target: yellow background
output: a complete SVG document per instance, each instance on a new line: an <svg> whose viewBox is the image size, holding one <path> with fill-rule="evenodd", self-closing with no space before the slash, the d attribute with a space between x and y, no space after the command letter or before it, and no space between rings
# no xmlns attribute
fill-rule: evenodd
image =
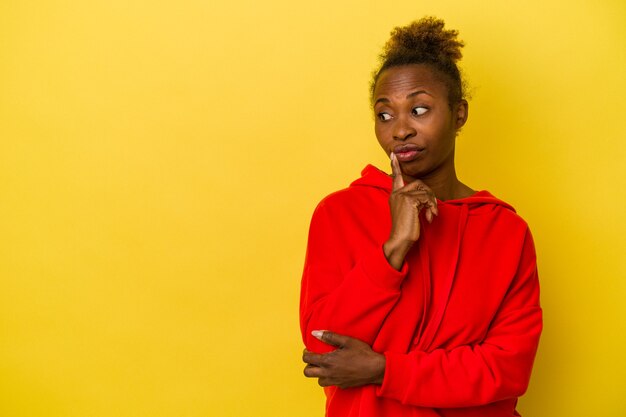
<svg viewBox="0 0 626 417"><path fill-rule="evenodd" d="M0 4L0 415L67 417L318 416L323 415L323 396L315 381L303 378L297 315L300 277L310 216L319 199L355 179L366 162L388 167L374 137L367 93L370 73L391 28L431 13L443 18L467 43L463 65L473 90L469 121L458 141L457 163L460 177L476 189L487 189L513 204L532 227L539 256L545 327L529 391L518 406L525 417L626 416L626 353L625 183L626 3L622 1L341 1L253 1L3 0Z"/></svg>

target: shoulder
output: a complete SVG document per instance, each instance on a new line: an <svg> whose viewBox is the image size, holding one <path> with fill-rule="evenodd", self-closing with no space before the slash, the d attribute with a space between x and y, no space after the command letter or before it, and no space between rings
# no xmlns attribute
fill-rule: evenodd
<svg viewBox="0 0 626 417"><path fill-rule="evenodd" d="M503 240L502 247L515 247L519 253L529 250L534 251L534 242L529 225L526 220L522 217L512 205L502 200L497 199L498 203L494 205L491 214L491 218L488 222L490 227L498 230L497 234L501 236Z"/></svg>
<svg viewBox="0 0 626 417"><path fill-rule="evenodd" d="M319 202L316 207L316 211L319 210L332 210L341 209L352 204L354 198L359 196L363 192L362 187L355 187L351 186L333 192L327 195L323 198Z"/></svg>
<svg viewBox="0 0 626 417"><path fill-rule="evenodd" d="M369 206L377 204L383 201L387 204L391 187L391 177L381 170L372 165L367 165L361 172L360 177L350 183L347 187L331 193L322 199L316 207L315 212L319 212L328 211L333 212L360 209L366 210Z"/></svg>
<svg viewBox="0 0 626 417"><path fill-rule="evenodd" d="M317 205L312 216L328 216L333 217L345 215L354 215L362 212L366 212L373 207L383 204L387 204L389 196L382 190L359 186L352 186L333 192L324 197Z"/></svg>
<svg viewBox="0 0 626 417"><path fill-rule="evenodd" d="M502 222L518 228L524 230L528 229L528 224L524 218L514 209L511 207L497 206L495 211L500 217Z"/></svg>
<svg viewBox="0 0 626 417"><path fill-rule="evenodd" d="M496 197L488 191L484 190L476 193L471 197L467 198L472 201L470 202L474 209L470 210L470 214L483 215L497 219L498 223L502 223L524 229L528 229L528 224L511 204L501 199Z"/></svg>

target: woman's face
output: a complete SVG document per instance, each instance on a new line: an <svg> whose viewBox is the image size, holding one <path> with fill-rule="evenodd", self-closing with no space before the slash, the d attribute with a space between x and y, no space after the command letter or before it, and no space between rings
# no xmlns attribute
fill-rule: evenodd
<svg viewBox="0 0 626 417"><path fill-rule="evenodd" d="M432 67L422 64L413 64L386 69L379 75L374 91L375 133L380 144L389 156L393 151L399 160L404 176L423 179L446 173L454 172L454 154L456 133L464 124L467 118L467 102L463 100L450 106L448 100L448 88L442 80L443 75L438 74Z"/></svg>

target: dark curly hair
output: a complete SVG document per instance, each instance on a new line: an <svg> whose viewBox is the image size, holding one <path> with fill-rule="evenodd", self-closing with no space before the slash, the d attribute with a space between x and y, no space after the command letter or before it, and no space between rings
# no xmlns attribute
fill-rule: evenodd
<svg viewBox="0 0 626 417"><path fill-rule="evenodd" d="M444 30L445 21L432 17L425 17L402 27L397 27L392 30L390 38L385 45L379 57L380 65L378 69L374 71L370 87L370 96L372 103L376 83L381 73L388 68L413 64L424 64L429 65L443 75L442 80L448 87L448 98L450 106L465 98L466 93L465 83L462 79L460 71L456 63L462 58L461 48L465 45L458 37L458 30Z"/></svg>

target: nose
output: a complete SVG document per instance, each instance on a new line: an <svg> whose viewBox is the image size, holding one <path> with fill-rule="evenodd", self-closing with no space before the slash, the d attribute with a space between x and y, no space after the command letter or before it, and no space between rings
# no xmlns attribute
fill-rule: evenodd
<svg viewBox="0 0 626 417"><path fill-rule="evenodd" d="M401 117L397 119L393 129L393 138L396 140L404 141L415 136L416 135L416 131L411 125L405 117Z"/></svg>

